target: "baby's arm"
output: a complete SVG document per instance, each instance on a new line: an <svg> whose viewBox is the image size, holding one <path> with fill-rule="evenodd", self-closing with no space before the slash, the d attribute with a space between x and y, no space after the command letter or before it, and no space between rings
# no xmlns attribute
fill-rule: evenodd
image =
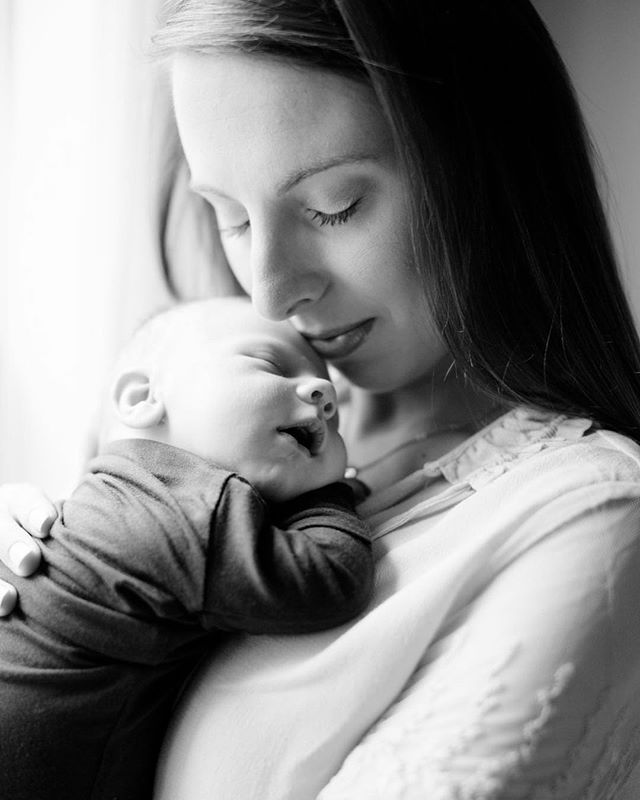
<svg viewBox="0 0 640 800"><path fill-rule="evenodd" d="M373 582L373 564L370 538L363 523L354 513L352 492L346 485L338 483L307 493L272 510L246 481L234 476L228 481L217 509L209 547L205 607L206 625L257 633L293 633L314 631L344 623L362 611L370 599Z"/></svg>
<svg viewBox="0 0 640 800"><path fill-rule="evenodd" d="M90 472L69 498L43 547L45 566L33 579L14 578L21 596L21 609L26 619L43 620L64 639L90 651L141 663L157 663L181 643L200 638L211 628L238 629L254 632L288 632L314 630L339 624L360 612L369 598L373 574L369 537L351 508L349 488L340 485L319 490L278 509L279 517L272 519L265 503L247 482L181 449L138 440L117 443L91 463Z"/></svg>

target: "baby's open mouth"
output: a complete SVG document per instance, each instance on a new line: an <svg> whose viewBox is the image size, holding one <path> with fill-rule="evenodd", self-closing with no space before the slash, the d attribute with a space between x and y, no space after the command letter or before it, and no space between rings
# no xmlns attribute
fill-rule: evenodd
<svg viewBox="0 0 640 800"><path fill-rule="evenodd" d="M326 433L325 424L319 419L314 417L291 426L279 428L279 432L290 436L301 446L307 450L312 456L316 455L321 451L324 444Z"/></svg>

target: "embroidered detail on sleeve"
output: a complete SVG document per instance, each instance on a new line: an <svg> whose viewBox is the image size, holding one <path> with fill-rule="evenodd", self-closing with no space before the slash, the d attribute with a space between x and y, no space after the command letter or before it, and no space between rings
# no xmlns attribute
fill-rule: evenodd
<svg viewBox="0 0 640 800"><path fill-rule="evenodd" d="M491 773L492 767L478 771L469 780L453 773L451 765L465 758L487 729L484 722L488 714L498 706L505 687L503 675L519 649L514 646L478 659L473 665L473 680L455 657L457 648L453 648L444 659L438 659L432 670L428 664L415 673L412 681L397 701L375 725L347 758L340 771L320 794L318 800L392 800L419 798L423 800L425 788L429 790L429 800L484 800L493 797L493 791L501 785Z"/></svg>
<svg viewBox="0 0 640 800"><path fill-rule="evenodd" d="M472 677L456 666L454 646L446 658L446 669L440 669L445 660L435 662L437 674L431 674L429 664L416 673L411 685L348 756L341 769L320 794L317 800L425 800L494 800L525 798L529 800L616 800L638 758L640 747L640 724L619 714L613 731L612 693L605 690L590 711L585 709L585 728L578 744L556 756L563 765L563 773L542 784L528 776L536 773L535 760L562 710L562 698L576 671L572 663L559 665L548 686L540 689L535 696L531 717L515 734L511 749L506 749L501 737L496 743L489 715L500 712L512 662L517 655L516 647L472 665ZM499 748L503 749L497 757L490 754Z"/></svg>
<svg viewBox="0 0 640 800"><path fill-rule="evenodd" d="M542 786L538 786L531 796L531 800L599 800L619 800L631 773L640 760L640 724L637 718L637 710L627 708L616 715L612 706L612 692L608 689L601 693L596 709L587 721L584 733L579 742L566 756L566 772Z"/></svg>
<svg viewBox="0 0 640 800"><path fill-rule="evenodd" d="M557 711L555 702L567 686L575 670L573 664L567 663L557 669L553 677L551 685L547 688L537 692L537 699L539 710L538 715L524 726L524 740L519 749L519 761L529 761L545 728Z"/></svg>

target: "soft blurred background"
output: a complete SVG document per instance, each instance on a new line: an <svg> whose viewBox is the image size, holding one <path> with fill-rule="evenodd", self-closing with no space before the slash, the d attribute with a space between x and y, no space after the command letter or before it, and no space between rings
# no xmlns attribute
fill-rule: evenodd
<svg viewBox="0 0 640 800"><path fill-rule="evenodd" d="M0 0L0 431L0 482L26 480L39 484L55 498L68 494L81 470L108 366L119 344L142 315L165 299L150 242L150 187L153 169L152 153L159 123L154 116L154 74L145 49L161 3L155 0ZM572 74L607 175L605 194L622 268L634 308L640 319L640 0L535 0Z"/></svg>

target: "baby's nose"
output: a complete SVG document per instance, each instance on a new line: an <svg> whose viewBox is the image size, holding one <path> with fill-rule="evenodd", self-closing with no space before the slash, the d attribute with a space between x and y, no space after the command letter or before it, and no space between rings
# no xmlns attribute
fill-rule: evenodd
<svg viewBox="0 0 640 800"><path fill-rule="evenodd" d="M299 398L305 402L314 405L318 407L324 419L329 419L334 416L337 410L337 399L335 389L332 383L325 379L318 377L310 377L302 380L297 386L296 391Z"/></svg>

